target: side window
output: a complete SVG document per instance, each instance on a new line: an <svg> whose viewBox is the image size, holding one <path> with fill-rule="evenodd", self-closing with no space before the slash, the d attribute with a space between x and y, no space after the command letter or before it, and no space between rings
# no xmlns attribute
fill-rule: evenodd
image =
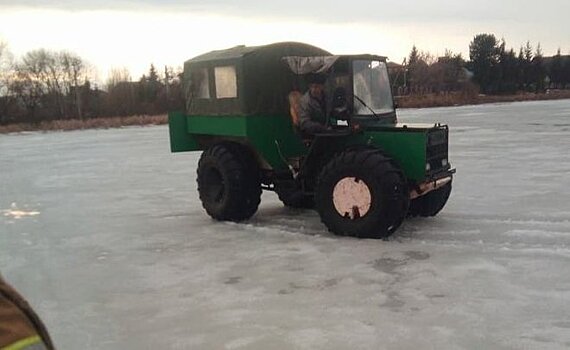
<svg viewBox="0 0 570 350"><path fill-rule="evenodd" d="M215 67L214 72L215 78L216 94L216 98L220 99L225 98L237 98L237 82L236 71L235 66L223 66L221 67Z"/></svg>
<svg viewBox="0 0 570 350"><path fill-rule="evenodd" d="M196 71L193 76L193 84L194 94L195 98L210 99L209 84L208 68L203 68Z"/></svg>

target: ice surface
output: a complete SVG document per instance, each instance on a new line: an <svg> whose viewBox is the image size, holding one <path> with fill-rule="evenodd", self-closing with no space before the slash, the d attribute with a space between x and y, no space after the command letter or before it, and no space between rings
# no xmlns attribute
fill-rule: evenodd
<svg viewBox="0 0 570 350"><path fill-rule="evenodd" d="M570 347L570 211L570 100L400 111L400 119L405 122L446 122L451 128L451 161L458 170L450 203L437 218L408 220L389 241L361 240L328 235L315 212L284 209L274 194L264 193L259 213L246 224L217 223L209 219L201 208L195 189L195 169L199 154L170 154L166 126L0 136L0 210L3 214L15 209L42 214L18 218L0 214L0 270L32 303L45 320L59 349L530 349L564 349Z"/></svg>

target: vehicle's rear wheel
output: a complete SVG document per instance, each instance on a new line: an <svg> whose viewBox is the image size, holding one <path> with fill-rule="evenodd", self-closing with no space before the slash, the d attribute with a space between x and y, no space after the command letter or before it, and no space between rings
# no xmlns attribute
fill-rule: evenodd
<svg viewBox="0 0 570 350"><path fill-rule="evenodd" d="M409 195L407 185L403 174L393 162L379 150L368 149L346 151L334 157L322 170L316 190L316 207L322 221L330 231L338 235L346 235L364 238L383 238L389 236L399 227L406 216L409 204Z"/></svg>
<svg viewBox="0 0 570 350"><path fill-rule="evenodd" d="M444 207L449 199L452 188L452 182L448 182L448 183L441 187L435 190L430 192L423 196L413 199L410 204L409 216L431 217L437 215Z"/></svg>
<svg viewBox="0 0 570 350"><path fill-rule="evenodd" d="M256 212L260 202L261 190L259 167L250 151L244 146L234 143L221 143L213 146L203 152L198 164L197 178L199 197L206 212L214 219L225 221L240 221L248 219Z"/></svg>

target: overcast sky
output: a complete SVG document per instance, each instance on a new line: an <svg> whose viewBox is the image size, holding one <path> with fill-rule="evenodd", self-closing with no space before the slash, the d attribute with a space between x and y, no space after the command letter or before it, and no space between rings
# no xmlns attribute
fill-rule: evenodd
<svg viewBox="0 0 570 350"><path fill-rule="evenodd" d="M75 52L98 68L102 80L112 67L127 67L135 80L148 69L149 64L180 66L183 61L204 52L242 44L256 45L282 41L298 41L310 43L335 53L373 53L388 56L392 61L401 62L414 44L420 49L440 56L447 49L468 57L468 46L474 35L480 33L494 33L498 38L505 37L508 46L517 48L529 40L534 48L539 41L545 55L553 55L560 46L563 53L570 53L570 0L544 0L539 2L522 0L418 0L400 1L378 0L351 0L342 5L328 1L312 2L297 0L278 2L259 0L232 1L228 0L188 1L171 0L119 1L87 1L71 0L51 1L29 0L8 1L0 0L0 40L7 42L11 51L17 56L35 48L64 49Z"/></svg>

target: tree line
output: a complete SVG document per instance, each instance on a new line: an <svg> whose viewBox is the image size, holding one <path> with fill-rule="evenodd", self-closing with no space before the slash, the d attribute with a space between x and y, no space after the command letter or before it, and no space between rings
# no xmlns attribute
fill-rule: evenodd
<svg viewBox="0 0 570 350"><path fill-rule="evenodd" d="M402 65L393 64L389 65L391 75L391 79L395 94L400 95L417 94L421 95L429 93L434 93L466 90L472 87L469 77L465 70L466 63L460 54L455 54L446 49L445 55L437 58L433 55L427 52L420 51L413 45L411 52Z"/></svg>
<svg viewBox="0 0 570 350"><path fill-rule="evenodd" d="M166 113L170 109L180 109L183 105L181 82L181 71L166 66L159 71L151 64L148 72L134 82L127 69L112 69L103 88L94 83L96 75L94 68L78 55L67 51L53 51L42 49L32 50L16 60L8 50L5 43L0 42L0 124L7 124L17 122L38 122L47 120L78 119L114 116L149 115Z"/></svg>
<svg viewBox="0 0 570 350"><path fill-rule="evenodd" d="M184 105L180 70L169 67L158 69L151 64L148 73L134 81L126 68L111 69L106 82L101 89L95 82L96 70L78 55L67 51L33 50L16 59L9 51L6 44L0 41L0 124L19 122L35 122L58 119L78 119L114 116L147 115L161 114L171 110L182 109ZM508 48L504 39L499 40L492 34L477 34L469 44L469 60L448 50L441 58L419 50L414 46L402 65L392 63L388 65L395 95L405 95L459 92L473 94L509 94L521 91L543 92L547 89L565 89L570 87L570 55L562 55L560 49L553 57L545 57L539 43L534 49L529 42L518 50Z"/></svg>
<svg viewBox="0 0 570 350"><path fill-rule="evenodd" d="M561 55L560 48L555 56L544 57L540 44L533 48L529 41L516 52L512 47L508 49L505 39L498 40L493 34L477 34L469 44L469 60L465 60L461 55L446 51L445 55L437 58L429 53L419 51L414 45L403 65L392 65L391 73L395 95L399 95L456 92L469 92L489 94L511 94L522 91L543 93L546 89L566 89L570 84L570 56Z"/></svg>

